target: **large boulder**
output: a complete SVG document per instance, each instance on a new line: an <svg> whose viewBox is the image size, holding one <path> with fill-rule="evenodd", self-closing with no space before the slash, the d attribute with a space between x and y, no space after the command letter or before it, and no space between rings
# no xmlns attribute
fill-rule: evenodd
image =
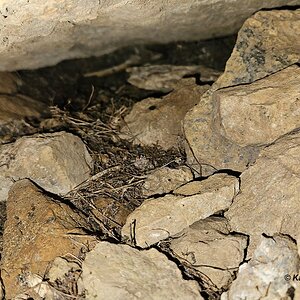
<svg viewBox="0 0 300 300"><path fill-rule="evenodd" d="M0 4L0 70L12 70L28 68L36 68L48 65L52 65L64 59L83 57L94 55L100 55L121 47L139 43L150 43L155 42L164 43L177 40L196 40L228 35L236 32L250 15L263 8L279 7L289 5L300 5L300 0L251 0L247 1L231 0L217 0L213 2L206 0L194 0L154 1L134 0L126 1L116 0L104 1L92 0L88 1L78 0L51 0L42 2L37 0L2 0Z"/></svg>

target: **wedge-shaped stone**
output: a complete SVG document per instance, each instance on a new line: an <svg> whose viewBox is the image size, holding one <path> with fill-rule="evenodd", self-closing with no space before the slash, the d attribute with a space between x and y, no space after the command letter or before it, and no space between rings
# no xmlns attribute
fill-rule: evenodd
<svg viewBox="0 0 300 300"><path fill-rule="evenodd" d="M199 220L204 219L229 207L238 191L239 185L238 178L223 174L218 174L212 176L205 180L198 182L200 193L188 196L180 195L168 195L164 197L155 199L148 199L132 213L128 217L126 223L123 227L122 234L130 238L140 247L147 247L171 236L179 232Z"/></svg>

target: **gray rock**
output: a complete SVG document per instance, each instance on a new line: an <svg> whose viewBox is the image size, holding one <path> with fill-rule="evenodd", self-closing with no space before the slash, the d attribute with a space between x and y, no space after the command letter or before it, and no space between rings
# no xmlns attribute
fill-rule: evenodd
<svg viewBox="0 0 300 300"><path fill-rule="evenodd" d="M284 10L262 11L257 13L246 21L239 32L237 42L230 58L227 62L225 72L217 81L214 87L220 88L253 82L285 68L300 61L300 41L298 37L300 30L300 9L293 11Z"/></svg>
<svg viewBox="0 0 300 300"><path fill-rule="evenodd" d="M291 66L281 71L248 85L226 88L215 91L210 90L202 96L201 101L185 117L184 124L185 136L192 151L188 152L191 162L193 159L202 166L200 171L202 176L211 174L214 170L225 169L230 169L242 172L256 160L261 148L273 142L278 138L300 126L300 102L298 98L299 92L300 68L296 66Z"/></svg>
<svg viewBox="0 0 300 300"><path fill-rule="evenodd" d="M249 16L262 8L280 7L286 5L300 5L300 0L251 0L247 1L231 0L217 0L213 2L206 0L197 1L193 0L184 1L180 0L166 1L126 1L116 0L104 1L92 0L88 1L80 0L49 0L45 2L34 0L3 0L0 5L1 16L0 21L0 50L1 54L0 65L0 70L10 70L34 68L55 64L64 59L84 57L103 54L119 48L139 43L164 43L179 40L196 40L228 35L237 31Z"/></svg>
<svg viewBox="0 0 300 300"><path fill-rule="evenodd" d="M165 194L174 190L184 184L192 180L193 176L189 168L183 167L177 169L173 169L166 167L156 169L148 175L142 188L143 192L143 195L147 196L151 196L159 194Z"/></svg>
<svg viewBox="0 0 300 300"><path fill-rule="evenodd" d="M229 221L233 231L245 233L254 237L263 233L271 236L277 233L288 234L297 240L300 235L299 224L299 213L300 206L299 202L300 188L300 135L299 130L291 134L283 137L270 146L264 149L261 153L255 164L252 166L241 175L241 191L235 199L229 209L225 214Z"/></svg>
<svg viewBox="0 0 300 300"><path fill-rule="evenodd" d="M154 249L142 251L132 248L126 245L117 245L104 242L100 242L91 252L87 253L86 258L82 265L82 284L86 291L87 299L95 299L100 300L113 299L122 299L126 300L137 299L179 299L203 299L200 294L198 284L194 281L187 281L182 279L181 273L176 264L170 261L161 253Z"/></svg>
<svg viewBox="0 0 300 300"><path fill-rule="evenodd" d="M224 293L221 298L223 300L230 300L243 299L260 300L258 299L274 300L291 299L287 292L292 285L296 287L297 283L292 280L285 280L286 275L293 277L293 275L298 273L299 267L299 259L297 251L297 247L288 237L276 236L269 238L261 237L261 242L255 251L254 256L251 261L240 266L237 278L232 284L228 292Z"/></svg>
<svg viewBox="0 0 300 300"><path fill-rule="evenodd" d="M247 237L242 235L229 235L229 225L225 218L215 217L209 217L209 218L196 222L187 229L182 232L170 242L170 248L176 256L183 264L195 269L202 274L202 279L207 282L212 288L219 289L228 287L234 278L234 275L244 258L244 251L247 246Z"/></svg>
<svg viewBox="0 0 300 300"><path fill-rule="evenodd" d="M29 178L44 189L53 193L60 194L66 194L76 186L89 178L92 167L92 160L83 142L77 137L71 134L64 132L59 133L38 135L29 137L25 137L18 139L15 143L0 146L0 171L2 176L6 177L6 182L10 179L17 180L24 178ZM5 192L5 187L1 181L2 197ZM5 195L0 201L6 201Z"/></svg>
<svg viewBox="0 0 300 300"><path fill-rule="evenodd" d="M220 211L228 209L239 188L239 184L238 179L232 176L221 174L216 174L203 181L199 182L199 193L190 196L176 195L169 195L159 198L145 200L140 207L139 207L128 216L126 223L122 229L122 235L131 239L140 247L147 247L180 232L198 220L204 219Z"/></svg>

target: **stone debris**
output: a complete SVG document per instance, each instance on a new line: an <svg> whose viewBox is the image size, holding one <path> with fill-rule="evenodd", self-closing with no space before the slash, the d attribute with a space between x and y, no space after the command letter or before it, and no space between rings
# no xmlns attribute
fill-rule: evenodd
<svg viewBox="0 0 300 300"><path fill-rule="evenodd" d="M290 294L298 284L289 279L289 276L293 277L293 274L297 274L299 270L299 259L296 245L287 237L285 237L276 235L272 237L261 237L261 241L255 251L252 259L247 263L242 264L239 269L236 280L232 284L228 292L224 293L220 299L224 300L249 299L254 300L265 299L272 300L293 299Z"/></svg>
<svg viewBox="0 0 300 300"><path fill-rule="evenodd" d="M215 81L222 73L208 68L200 66L184 66L162 65L148 65L150 66L134 67L129 68L126 70L130 75L127 82L142 89L158 91L165 92L169 92L177 88L179 82L184 76L191 75L195 75L201 73L201 81Z"/></svg>
<svg viewBox="0 0 300 300"><path fill-rule="evenodd" d="M239 183L238 178L224 174L216 174L203 181L198 182L199 186L199 193L187 196L175 194L176 195L169 195L159 198L145 200L142 205L132 212L128 217L126 223L123 227L122 231L122 235L131 239L131 242L136 243L137 246L145 248L178 233L195 222L227 209L231 204L239 189ZM186 187L181 188L188 189L189 182Z"/></svg>
<svg viewBox="0 0 300 300"><path fill-rule="evenodd" d="M81 139L69 133L63 132L58 133L37 135L28 137L23 137L19 139L14 143L0 146L0 171L2 176L6 178L5 182L0 182L1 188L0 190L3 197L0 201L6 201L5 195L8 188L7 184L10 179L17 180L24 178L29 178L44 189L50 192L58 194L65 194L81 183L89 178L93 166L92 159Z"/></svg>
<svg viewBox="0 0 300 300"><path fill-rule="evenodd" d="M235 199L229 209L225 214L229 221L233 231L244 233L254 237L263 233L269 236L279 233L287 234L296 239L300 238L299 221L299 206L300 184L300 133L299 130L291 134L285 136L278 140L273 144L262 151L255 164L245 171L241 176L241 191Z"/></svg>
<svg viewBox="0 0 300 300"><path fill-rule="evenodd" d="M203 95L198 105L188 112L184 121L184 130L189 146L193 150L187 154L192 155L202 167L202 176L208 175L216 170L229 169L242 172L255 161L262 147L274 142L279 137L292 131L300 126L300 107L299 94L300 68L296 66L291 66L277 73L248 85L222 89L218 91L209 91Z"/></svg>
<svg viewBox="0 0 300 300"><path fill-rule="evenodd" d="M122 134L121 137L131 140L136 144L149 145L158 145L166 150L174 147L178 147L183 138L182 129L182 121L188 110L198 103L202 95L209 87L208 85L202 86L197 86L194 79L183 79L179 88L161 99L157 98L148 98L137 103L136 103L131 111L125 118L125 124L121 130Z"/></svg>
<svg viewBox="0 0 300 300"><path fill-rule="evenodd" d="M272 74L300 61L300 41L298 37L300 30L300 9L292 11L288 10L260 11L245 21L239 32L236 44L231 56L227 62L225 72L216 82L214 88L221 88L253 82L257 80Z"/></svg>
<svg viewBox="0 0 300 300"><path fill-rule="evenodd" d="M161 195L166 194L178 188L188 182L193 180L193 175L191 171L188 167L181 167L177 169L172 169L168 167L164 167L162 168L156 169L151 173L147 177L142 187L143 191L143 195L147 196L147 197L155 195Z"/></svg>
<svg viewBox="0 0 300 300"><path fill-rule="evenodd" d="M30 296L32 284L32 278L44 278L47 270L51 263L57 256L74 258L80 257L81 253L86 252L95 240L93 236L85 234L85 231L79 228L88 228L88 225L81 215L73 211L70 207L63 203L54 200L45 195L31 182L27 178L14 184L9 193L7 204L7 220L5 224L3 239L3 250L1 262L1 275L5 289L6 299L13 299L16 295L26 293Z"/></svg>
<svg viewBox="0 0 300 300"><path fill-rule="evenodd" d="M82 265L82 283L86 291L86 295L87 299L95 299L99 300L112 299L122 299L126 300L133 299L179 299L195 299L199 300L203 299L200 294L199 286L196 281L190 280L184 280L180 271L175 263L167 259L167 257L155 249L140 251L127 245L116 245L105 242L99 242L93 250L88 253Z"/></svg>
<svg viewBox="0 0 300 300"><path fill-rule="evenodd" d="M247 246L247 237L239 234L229 235L230 227L226 218L216 217L209 217L209 218L196 222L173 238L170 243L170 248L176 257L185 265L199 271L204 279L217 289L228 288L233 279L236 272L245 255L244 253Z"/></svg>

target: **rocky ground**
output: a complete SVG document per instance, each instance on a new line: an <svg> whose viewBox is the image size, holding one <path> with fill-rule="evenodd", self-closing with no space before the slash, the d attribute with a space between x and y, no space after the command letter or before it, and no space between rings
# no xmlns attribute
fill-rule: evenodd
<svg viewBox="0 0 300 300"><path fill-rule="evenodd" d="M259 11L244 23L237 36L205 42L147 46L123 49L104 57L65 62L51 68L0 74L0 147L1 269L2 299L249 299L300 299L299 250L300 149L300 9Z"/></svg>

